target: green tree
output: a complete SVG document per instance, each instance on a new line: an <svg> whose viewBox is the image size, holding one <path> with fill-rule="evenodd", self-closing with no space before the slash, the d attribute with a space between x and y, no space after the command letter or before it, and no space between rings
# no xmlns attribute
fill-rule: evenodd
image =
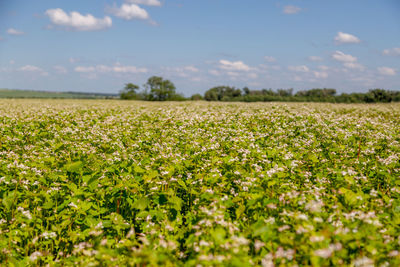
<svg viewBox="0 0 400 267"><path fill-rule="evenodd" d="M224 86L217 86L206 91L204 98L208 101L230 101L241 96L241 90L234 87Z"/></svg>
<svg viewBox="0 0 400 267"><path fill-rule="evenodd" d="M392 101L392 96L390 92L383 89L372 89L374 90L369 90L369 91L366 95L366 102L387 103L388 103Z"/></svg>
<svg viewBox="0 0 400 267"><path fill-rule="evenodd" d="M121 90L120 97L122 99L137 99L137 91L139 88L139 86L135 84L131 83L127 83L122 91Z"/></svg>
<svg viewBox="0 0 400 267"><path fill-rule="evenodd" d="M250 90L247 86L243 88L243 90L245 94L245 95L249 95L250 94Z"/></svg>
<svg viewBox="0 0 400 267"><path fill-rule="evenodd" d="M190 99L195 101L202 100L203 100L203 96L202 95L197 93L197 94L192 95Z"/></svg>
<svg viewBox="0 0 400 267"><path fill-rule="evenodd" d="M289 97L293 95L293 88L288 88L290 89L279 89L277 90L277 94L282 97Z"/></svg>
<svg viewBox="0 0 400 267"><path fill-rule="evenodd" d="M157 76L153 76L148 79L148 80L145 86L149 91L147 95L148 100L156 101L160 101L173 100L176 96L176 88L174 84L169 80L165 80L161 77Z"/></svg>

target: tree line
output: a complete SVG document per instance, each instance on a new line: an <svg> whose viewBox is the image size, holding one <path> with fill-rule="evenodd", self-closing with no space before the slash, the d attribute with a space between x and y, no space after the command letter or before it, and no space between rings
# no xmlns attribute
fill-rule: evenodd
<svg viewBox="0 0 400 267"><path fill-rule="evenodd" d="M326 88L318 88L307 90L302 90L294 93L292 88L288 89L280 89L274 90L270 89L250 90L247 86L242 89L229 86L216 86L206 91L204 95L199 94L195 94L188 98L186 98L181 94L176 93L176 87L170 80L157 76L153 76L149 78L141 91L138 85L131 83L127 83L120 94L120 99L129 99L153 101L174 101L195 100L218 101L258 102L269 102L273 101L294 102L319 102L342 103L379 103L400 102L400 91L391 91L383 89L372 89L365 93L347 93L337 94L336 89Z"/></svg>
<svg viewBox="0 0 400 267"><path fill-rule="evenodd" d="M120 97L122 99L140 100L155 101L182 101L187 99L183 95L176 93L176 88L174 84L170 80L157 76L151 76L144 85L142 91L139 91L140 87L138 85L131 83L127 83L122 92L121 90Z"/></svg>

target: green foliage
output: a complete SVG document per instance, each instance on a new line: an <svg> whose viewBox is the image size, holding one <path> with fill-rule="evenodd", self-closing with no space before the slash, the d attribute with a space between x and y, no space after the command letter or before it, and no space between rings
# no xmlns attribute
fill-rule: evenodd
<svg viewBox="0 0 400 267"><path fill-rule="evenodd" d="M135 84L131 83L127 83L124 88L124 89L120 94L120 98L123 99L130 100L134 99L138 99L137 91L139 88L139 86Z"/></svg>
<svg viewBox="0 0 400 267"><path fill-rule="evenodd" d="M224 86L219 86L212 88L205 92L204 99L208 101L230 101L233 99L241 96L241 90L234 87Z"/></svg>
<svg viewBox="0 0 400 267"><path fill-rule="evenodd" d="M319 88L307 90L302 90L293 95L293 89L279 89L275 91L271 89L251 90L247 87L243 88L243 95L240 90L233 87L220 86L209 89L204 95L204 99L208 101L232 101L255 102L319 102L342 103L379 103L400 102L400 91L389 91L382 89L377 89L371 90L367 93L350 93L352 94L343 93L339 95L336 94L336 89L330 89L326 88L320 89Z"/></svg>
<svg viewBox="0 0 400 267"><path fill-rule="evenodd" d="M202 99L204 99L202 95L200 94L195 94L193 95L192 95L190 99L194 101L204 100Z"/></svg>
<svg viewBox="0 0 400 267"><path fill-rule="evenodd" d="M400 105L360 105L276 103L212 103L201 101L194 103L138 102L134 101L4 100L0 102L0 261L3 266L284 266L399 266L400 206ZM274 95L267 89L263 97L285 97L283 92ZM248 92L243 97L261 96Z"/></svg>
<svg viewBox="0 0 400 267"><path fill-rule="evenodd" d="M149 91L150 92L146 95L148 100L157 101L163 101L172 100L176 97L176 93L175 91L176 89L173 83L169 80L165 80L161 77L157 76L153 76L148 79L148 80L145 86Z"/></svg>

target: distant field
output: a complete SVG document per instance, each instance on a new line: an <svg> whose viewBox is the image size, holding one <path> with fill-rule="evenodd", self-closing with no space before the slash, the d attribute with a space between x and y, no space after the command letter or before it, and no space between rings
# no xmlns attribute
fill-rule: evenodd
<svg viewBox="0 0 400 267"><path fill-rule="evenodd" d="M49 92L43 91L21 90L0 89L0 98L52 98L75 99L98 99L111 98L115 98L118 96L112 94L90 93L68 92Z"/></svg>
<svg viewBox="0 0 400 267"><path fill-rule="evenodd" d="M400 104L360 105L285 103L145 102L141 101L14 99L0 101L0 266L295 266L400 266Z"/></svg>

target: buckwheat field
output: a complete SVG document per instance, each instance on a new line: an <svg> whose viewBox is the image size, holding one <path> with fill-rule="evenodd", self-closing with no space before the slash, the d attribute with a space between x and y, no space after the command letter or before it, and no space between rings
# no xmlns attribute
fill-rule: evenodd
<svg viewBox="0 0 400 267"><path fill-rule="evenodd" d="M11 266L35 266L39 265L62 266L278 266L400 266L400 104L374 105L353 105L290 103L264 103L260 104L187 102L183 103L160 103L111 101L47 100L0 100L0 263Z"/></svg>

